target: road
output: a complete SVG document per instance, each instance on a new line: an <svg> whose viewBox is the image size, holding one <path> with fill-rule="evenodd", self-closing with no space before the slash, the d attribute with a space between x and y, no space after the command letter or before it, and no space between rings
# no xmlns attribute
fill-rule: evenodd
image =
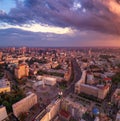
<svg viewBox="0 0 120 121"><path fill-rule="evenodd" d="M71 93L74 93L74 86L76 82L80 79L82 74L81 69L80 69L78 64L75 59L72 59L73 69L74 75L74 79L71 84L70 84L68 88L67 87L63 93L63 96L66 96Z"/></svg>

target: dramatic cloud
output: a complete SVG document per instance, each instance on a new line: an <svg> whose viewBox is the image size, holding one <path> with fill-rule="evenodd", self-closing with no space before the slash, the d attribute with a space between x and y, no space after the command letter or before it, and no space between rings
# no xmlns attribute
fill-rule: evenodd
<svg viewBox="0 0 120 121"><path fill-rule="evenodd" d="M0 46L29 46L46 47L46 46L53 47L75 47L92 46L90 47L97 46L119 46L120 44L120 38L116 37L112 35L108 35L100 33L93 31L89 31L83 32L75 31L74 33L67 35L69 34L64 34L58 35L60 34L46 33L34 32L19 30L21 29L3 29L5 30L0 30Z"/></svg>
<svg viewBox="0 0 120 121"><path fill-rule="evenodd" d="M9 23L10 24L23 26L21 25L26 24L32 24L33 21L38 24L41 23L54 26L63 27L71 27L72 29L83 30L91 30L108 33L111 34L120 34L120 4L119 0L16 0L17 5L16 8L11 9L11 11L7 14L3 12L0 12L0 19L1 21Z"/></svg>
<svg viewBox="0 0 120 121"><path fill-rule="evenodd" d="M72 30L71 29L66 27L67 28L62 28L58 27L45 25L37 24L35 23L30 25L26 24L21 25L23 26L17 25L12 25L5 23L1 23L0 29L5 29L14 28L28 31L35 32L44 32L45 34L45 32L57 34L66 34L64 33L69 34L73 33L72 32Z"/></svg>

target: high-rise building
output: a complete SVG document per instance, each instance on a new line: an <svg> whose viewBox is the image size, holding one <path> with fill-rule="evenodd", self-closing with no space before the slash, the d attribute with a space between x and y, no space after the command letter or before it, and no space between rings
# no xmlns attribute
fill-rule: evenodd
<svg viewBox="0 0 120 121"><path fill-rule="evenodd" d="M26 64L19 64L15 69L15 74L16 78L21 79L21 78L29 75L29 66Z"/></svg>

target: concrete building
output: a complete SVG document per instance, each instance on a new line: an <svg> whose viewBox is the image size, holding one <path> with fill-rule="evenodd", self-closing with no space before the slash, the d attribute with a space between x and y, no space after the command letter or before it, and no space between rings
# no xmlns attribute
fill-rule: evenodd
<svg viewBox="0 0 120 121"><path fill-rule="evenodd" d="M37 95L33 93L31 93L31 94L24 98L18 102L12 105L14 115L17 117L22 113L27 112L28 112L30 108L32 108L36 103L37 105Z"/></svg>
<svg viewBox="0 0 120 121"><path fill-rule="evenodd" d="M66 73L64 75L64 79L67 81L69 81L71 77L72 72L72 68L70 67Z"/></svg>
<svg viewBox="0 0 120 121"><path fill-rule="evenodd" d="M56 84L57 80L57 78L48 76L37 76L36 79L39 80L43 81L44 83L44 84L48 85L53 86Z"/></svg>
<svg viewBox="0 0 120 121"><path fill-rule="evenodd" d="M70 113L72 117L76 118L76 120L79 119L81 119L83 115L87 110L87 108L81 104L77 102L71 98L67 97L68 98L64 98L61 102L61 109L67 111L65 112L69 112Z"/></svg>
<svg viewBox="0 0 120 121"><path fill-rule="evenodd" d="M60 109L60 103L61 103L61 100L59 99L53 102L50 105L48 105L48 107L46 108L46 111L43 111L43 113L44 115L41 117L42 113L40 114L40 116L39 115L36 117L36 120L39 120L39 121L52 121L52 120L58 113ZM46 112L46 113L45 112ZM45 113L45 114L44 113Z"/></svg>
<svg viewBox="0 0 120 121"><path fill-rule="evenodd" d="M120 109L117 114L116 119L115 121L120 121Z"/></svg>
<svg viewBox="0 0 120 121"><path fill-rule="evenodd" d="M16 78L21 79L21 78L29 75L29 68L27 64L19 64L18 67L15 68L15 74Z"/></svg>
<svg viewBox="0 0 120 121"><path fill-rule="evenodd" d="M31 88L36 89L36 87L41 86L39 85L44 85L44 82L42 81L30 80L26 82L26 86Z"/></svg>
<svg viewBox="0 0 120 121"><path fill-rule="evenodd" d="M4 79L0 79L0 93L10 92L11 91L10 82L6 79L2 78Z"/></svg>
<svg viewBox="0 0 120 121"><path fill-rule="evenodd" d="M56 83L56 79L55 78L47 77L43 79L45 84L47 85L54 86Z"/></svg>
<svg viewBox="0 0 120 121"><path fill-rule="evenodd" d="M79 94L80 93L84 93L90 95L94 95L92 96L96 97L100 99L104 99L109 91L110 87L110 85L97 85L95 86L91 84L93 83L90 83L93 79L95 77L93 75L89 74L87 74L85 70L84 72L83 70L81 78L75 85L75 93ZM87 82L89 79L90 86L88 83L86 85L86 76L87 78Z"/></svg>
<svg viewBox="0 0 120 121"><path fill-rule="evenodd" d="M92 73L88 73L87 76L87 84L94 84L95 80L94 82L94 75Z"/></svg>
<svg viewBox="0 0 120 121"><path fill-rule="evenodd" d="M1 61L3 53L1 51L0 54L0 61Z"/></svg>
<svg viewBox="0 0 120 121"><path fill-rule="evenodd" d="M75 88L75 93L80 93L80 85L83 83L85 83L86 77L86 71L84 71L83 70L82 75L79 81L77 83L76 81Z"/></svg>
<svg viewBox="0 0 120 121"><path fill-rule="evenodd" d="M60 119L63 121L70 121L71 116L70 113L64 110L60 110L59 115Z"/></svg>
<svg viewBox="0 0 120 121"><path fill-rule="evenodd" d="M8 117L7 113L6 108L5 106L0 106L0 121L2 121Z"/></svg>
<svg viewBox="0 0 120 121"><path fill-rule="evenodd" d="M90 85L85 84L81 84L80 89L80 93L86 93L84 94L92 95L96 97L98 96L98 88L96 87L94 87Z"/></svg>
<svg viewBox="0 0 120 121"><path fill-rule="evenodd" d="M99 86L98 88L98 94L97 98L102 99L104 99L108 93L110 89L110 86L108 85L104 86L100 88Z"/></svg>
<svg viewBox="0 0 120 121"><path fill-rule="evenodd" d="M98 86L93 86L85 84L80 84L79 93L77 94L82 93L84 93L90 95L91 95L100 99L104 99L109 91L110 87L108 86L96 87Z"/></svg>
<svg viewBox="0 0 120 121"><path fill-rule="evenodd" d="M114 104L118 105L118 108L120 108L120 89L116 89L114 93L111 98L111 100Z"/></svg>

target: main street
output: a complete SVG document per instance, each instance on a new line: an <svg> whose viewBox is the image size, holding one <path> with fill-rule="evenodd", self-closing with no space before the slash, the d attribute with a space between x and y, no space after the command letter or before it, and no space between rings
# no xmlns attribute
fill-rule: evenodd
<svg viewBox="0 0 120 121"><path fill-rule="evenodd" d="M81 77L82 73L80 68L77 62L76 61L75 57L74 59L72 59L73 68L74 78L74 79L70 84L65 90L63 93L63 96L66 96L71 93L74 93L74 88L75 84Z"/></svg>

